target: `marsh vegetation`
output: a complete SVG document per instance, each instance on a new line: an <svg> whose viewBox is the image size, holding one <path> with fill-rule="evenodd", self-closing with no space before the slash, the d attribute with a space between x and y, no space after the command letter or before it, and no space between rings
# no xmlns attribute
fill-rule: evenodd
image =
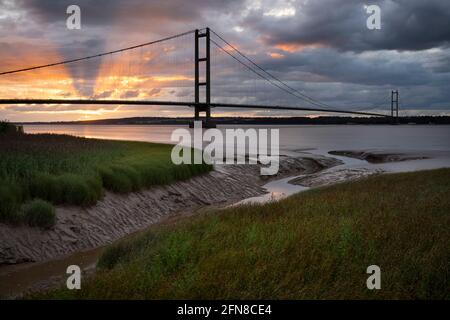
<svg viewBox="0 0 450 320"><path fill-rule="evenodd" d="M105 190L120 193L127 193L158 185L163 185L179 180L184 180L212 169L208 164L174 165L170 159L171 145L125 141L115 141L84 138L66 135L46 134L25 134L10 124L3 122L0 127L0 222L13 223L26 223L46 227L50 227L55 220L53 205L66 205L87 206L95 204L102 196ZM35 217L37 212L43 213L42 218Z"/></svg>
<svg viewBox="0 0 450 320"><path fill-rule="evenodd" d="M450 251L448 246L450 239L450 168L430 171L382 175L302 192L280 201L261 205L244 205L206 213L175 224L155 225L145 234L118 243L108 248L100 260L97 275L83 281L83 290L68 291L65 287L32 296L37 298L78 299L336 299L449 299ZM367 267L375 264L381 268L381 290L368 290L366 286Z"/></svg>

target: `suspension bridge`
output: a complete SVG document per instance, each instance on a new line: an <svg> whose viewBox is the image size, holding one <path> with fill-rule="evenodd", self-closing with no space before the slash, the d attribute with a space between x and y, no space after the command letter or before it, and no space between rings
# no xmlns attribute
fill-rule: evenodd
<svg viewBox="0 0 450 320"><path fill-rule="evenodd" d="M138 45L72 59L63 59L57 62L40 64L0 72L0 105L44 105L50 108L56 105L71 105L152 106L189 107L194 109L194 120L203 120L205 126L214 126L211 116L211 108L225 108L235 110L248 109L301 111L346 114L383 117L394 117L394 101L391 101L391 114L368 112L367 108L339 108L320 101L294 88L293 85L270 72L210 28L204 28L190 31ZM396 95L397 117L398 115L398 91ZM1 85L4 79L5 85Z"/></svg>

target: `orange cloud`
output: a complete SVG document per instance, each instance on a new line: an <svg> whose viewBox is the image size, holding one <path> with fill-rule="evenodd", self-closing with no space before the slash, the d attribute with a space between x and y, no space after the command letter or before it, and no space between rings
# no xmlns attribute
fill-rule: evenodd
<svg viewBox="0 0 450 320"><path fill-rule="evenodd" d="M293 53L307 49L314 49L323 47L324 45L319 43L313 44L302 44L288 43L286 44L279 44L275 45L275 48L286 52Z"/></svg>
<svg viewBox="0 0 450 320"><path fill-rule="evenodd" d="M280 59L286 57L282 54L278 53L269 53L269 56L272 58L276 59Z"/></svg>

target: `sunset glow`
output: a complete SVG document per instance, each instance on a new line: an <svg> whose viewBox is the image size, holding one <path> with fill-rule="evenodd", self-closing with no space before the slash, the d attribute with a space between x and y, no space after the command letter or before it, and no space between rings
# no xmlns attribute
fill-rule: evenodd
<svg viewBox="0 0 450 320"><path fill-rule="evenodd" d="M83 12L82 29L70 31L66 25L66 0L45 7L26 1L0 1L1 72L47 64L88 56L136 45L207 26L222 36L236 48L297 90L334 107L385 112L389 107L389 90L396 89L402 92L402 108L409 114L447 114L450 77L447 64L450 53L447 40L409 44L404 36L411 33L407 25L394 29L389 13L392 7L384 7L384 28L374 33L367 29L361 7L346 3L337 11L324 8L320 1L252 1L229 4L229 11L193 3L191 12L175 1L156 9L152 4L138 0L126 6L116 1L99 12L93 1L79 0ZM111 99L181 101L194 101L194 36L190 34L168 41L70 64L0 76L0 99ZM213 100L228 103L265 103L309 108L315 106L307 100L296 99L266 82L227 55L235 51L218 37L213 37L211 47ZM0 118L23 121L45 120L72 120L89 116L93 118L136 116L187 116L191 114L189 108L113 106L109 107L87 106L0 105ZM242 116L258 116L262 111L238 110ZM405 15L414 17L414 6L406 8ZM307 113L283 112L287 116L307 115ZM234 111L216 110L215 114L234 114ZM275 109L266 114L280 116ZM200 47L202 55L206 48Z"/></svg>

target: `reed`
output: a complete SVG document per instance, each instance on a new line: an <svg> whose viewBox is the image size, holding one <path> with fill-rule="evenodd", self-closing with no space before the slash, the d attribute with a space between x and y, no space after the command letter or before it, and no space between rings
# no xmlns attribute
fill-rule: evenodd
<svg viewBox="0 0 450 320"><path fill-rule="evenodd" d="M194 165L174 165L170 159L171 145L137 142L90 139L66 135L44 134L31 135L27 134L0 134L0 222L19 223L21 219L22 206L27 202L34 199L41 199L53 204L64 204L82 206L88 206L96 203L102 196L105 190L123 193L135 191L157 185L163 185L179 180L188 179L193 176L209 171L212 167L206 164Z"/></svg>

